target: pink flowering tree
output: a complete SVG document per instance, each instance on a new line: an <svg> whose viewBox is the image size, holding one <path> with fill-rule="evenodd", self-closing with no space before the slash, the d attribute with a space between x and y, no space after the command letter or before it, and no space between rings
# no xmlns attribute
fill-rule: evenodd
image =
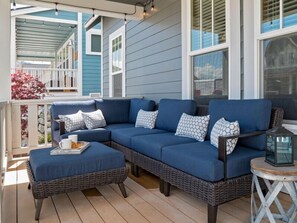
<svg viewBox="0 0 297 223"><path fill-rule="evenodd" d="M38 78L34 78L32 75L19 71L15 72L17 73L11 74L11 91L12 99L18 100L39 99L43 98L46 92L46 88L45 84L38 80ZM28 134L26 130L28 122L28 106L24 105L26 106L21 106L21 117L22 115L21 121L22 137L24 138L28 136Z"/></svg>

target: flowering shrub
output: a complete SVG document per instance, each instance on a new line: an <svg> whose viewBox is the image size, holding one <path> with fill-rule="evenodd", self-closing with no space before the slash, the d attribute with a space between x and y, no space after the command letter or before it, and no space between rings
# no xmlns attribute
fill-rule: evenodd
<svg viewBox="0 0 297 223"><path fill-rule="evenodd" d="M11 95L12 99L18 100L37 99L43 98L46 92L46 88L45 84L38 80L38 78L34 78L32 75L19 71L15 72L17 73L11 74ZM22 107L21 105L21 129L22 139L28 137L28 132L26 131L28 122L28 106L23 105Z"/></svg>

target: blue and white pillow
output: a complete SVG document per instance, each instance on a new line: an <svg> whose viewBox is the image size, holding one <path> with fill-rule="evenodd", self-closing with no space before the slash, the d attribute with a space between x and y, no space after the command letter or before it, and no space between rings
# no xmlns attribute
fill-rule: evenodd
<svg viewBox="0 0 297 223"><path fill-rule="evenodd" d="M83 119L82 112L80 111L76 112L78 113L67 115L59 115L59 118L63 121L65 122L65 129L67 132L71 132L77 130L86 128L85 127L85 123Z"/></svg>
<svg viewBox="0 0 297 223"><path fill-rule="evenodd" d="M135 126L136 127L140 127L152 129L155 127L156 120L158 113L158 111L145 111L141 109L140 109L137 115Z"/></svg>
<svg viewBox="0 0 297 223"><path fill-rule="evenodd" d="M222 118L218 120L213 127L210 138L211 142L211 144L218 148L218 140L219 136L228 136L239 135L240 133L240 129L238 121L233 122L229 122L227 121L223 118ZM234 138L236 139L228 139L226 143L226 151L227 155L231 154L234 151L238 138Z"/></svg>
<svg viewBox="0 0 297 223"><path fill-rule="evenodd" d="M107 126L106 125L106 121L101 110L99 109L93 112L82 112L82 114L85 124L88 129L93 129L103 127Z"/></svg>
<svg viewBox="0 0 297 223"><path fill-rule="evenodd" d="M185 113L183 113L179 121L175 135L180 136L192 138L197 140L201 142L203 142L207 133L208 126L210 117L209 116L192 116Z"/></svg>

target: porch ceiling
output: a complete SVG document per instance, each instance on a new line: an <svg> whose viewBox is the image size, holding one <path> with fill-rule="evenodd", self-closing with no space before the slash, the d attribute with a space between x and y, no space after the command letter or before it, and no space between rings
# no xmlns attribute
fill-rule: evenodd
<svg viewBox="0 0 297 223"><path fill-rule="evenodd" d="M17 59L44 59L46 60L55 58L55 53L67 39L76 27L75 25L64 24L52 22L39 21L35 20L16 18L16 49Z"/></svg>

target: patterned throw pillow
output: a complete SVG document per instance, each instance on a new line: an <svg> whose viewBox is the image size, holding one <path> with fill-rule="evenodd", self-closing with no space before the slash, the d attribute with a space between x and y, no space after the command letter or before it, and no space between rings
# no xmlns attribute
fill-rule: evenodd
<svg viewBox="0 0 297 223"><path fill-rule="evenodd" d="M107 126L106 125L106 120L105 120L101 110L99 109L93 112L87 112L89 113L82 112L82 115L87 128L89 129L93 129L103 127Z"/></svg>
<svg viewBox="0 0 297 223"><path fill-rule="evenodd" d="M67 115L59 115L59 118L63 121L65 122L65 129L67 132L71 132L76 130L83 129L85 128L85 124L83 119L82 112L80 111L76 112L78 113Z"/></svg>
<svg viewBox="0 0 297 223"><path fill-rule="evenodd" d="M210 140L211 138L211 144L218 148L218 137L221 136L228 136L239 135L240 133L240 129L238 121L233 122L229 122L227 121L223 118L222 118L218 120L213 127L212 132L211 130L211 135ZM226 149L227 155L231 154L235 148L238 138L234 138L236 139L228 139L227 141L227 145Z"/></svg>
<svg viewBox="0 0 297 223"><path fill-rule="evenodd" d="M209 115L207 116L192 116L185 113L183 113L179 121L175 135L180 136L192 138L202 142L204 141L207 131L209 120Z"/></svg>
<svg viewBox="0 0 297 223"><path fill-rule="evenodd" d="M141 109L140 109L137 115L135 126L136 127L142 127L152 129L155 127L155 124L158 113L158 111L145 111Z"/></svg>

